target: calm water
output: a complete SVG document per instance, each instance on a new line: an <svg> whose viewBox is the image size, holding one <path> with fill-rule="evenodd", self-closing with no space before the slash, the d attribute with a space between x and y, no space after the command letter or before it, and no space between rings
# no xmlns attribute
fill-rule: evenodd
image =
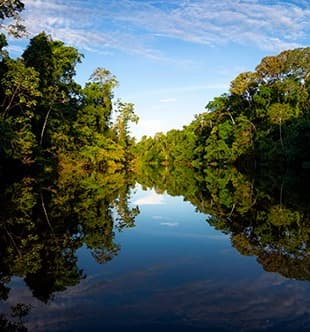
<svg viewBox="0 0 310 332"><path fill-rule="evenodd" d="M135 217L135 227L115 231L114 243L120 245L120 249L114 259L99 265L85 244L77 250L78 264L86 276L76 285L54 294L54 298L45 303L34 298L22 278L14 277L10 283L11 290L8 300L2 304L2 309L5 314L9 307L18 303L31 304L31 311L23 320L29 331L310 331L310 282L285 278L279 273L265 272L255 255L243 256L231 245L231 236L211 227L208 222L209 216L196 211L195 207L180 196L172 197L165 193L160 195L153 190L142 190L139 184L132 192L130 199L130 207L140 206L140 214Z"/></svg>

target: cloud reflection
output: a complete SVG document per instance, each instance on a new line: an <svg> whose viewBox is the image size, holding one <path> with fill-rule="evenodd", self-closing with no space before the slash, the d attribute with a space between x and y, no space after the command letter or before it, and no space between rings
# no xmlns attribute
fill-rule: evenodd
<svg viewBox="0 0 310 332"><path fill-rule="evenodd" d="M153 192L148 192L142 197L137 199L134 203L136 205L160 205L165 204L164 199L164 197L157 194Z"/></svg>
<svg viewBox="0 0 310 332"><path fill-rule="evenodd" d="M161 222L160 225L170 227L174 227L179 226L179 223L177 222Z"/></svg>

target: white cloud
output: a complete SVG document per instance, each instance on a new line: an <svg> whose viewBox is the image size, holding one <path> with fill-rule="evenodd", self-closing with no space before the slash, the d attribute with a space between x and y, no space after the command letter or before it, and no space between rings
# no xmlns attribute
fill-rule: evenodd
<svg viewBox="0 0 310 332"><path fill-rule="evenodd" d="M86 50L100 53L115 49L132 54L138 54L155 59L165 59L157 50L146 47L140 39L127 32L127 29L112 29L108 26L112 23L107 21L108 16L110 20L112 15L107 15L108 9L105 8L108 2L95 1L91 3L85 1L69 0L71 1L55 0L52 4L45 1L35 0L24 0L26 9L23 15L27 29L31 36L43 31L49 34L55 39L59 39L82 50Z"/></svg>
<svg viewBox="0 0 310 332"><path fill-rule="evenodd" d="M115 49L132 54L138 54L155 59L167 60L157 41L162 38L171 38L198 44L215 45L231 43L253 45L261 49L276 51L308 44L309 32L310 11L308 1L293 1L223 0L181 1L177 0L161 1L117 0L86 1L78 0L53 0L52 2L40 0L24 0L26 9L23 15L28 29L33 35L43 30L55 37L83 49L102 52Z"/></svg>
<svg viewBox="0 0 310 332"><path fill-rule="evenodd" d="M136 205L160 205L165 204L164 201L164 197L157 194L153 192L148 192L145 196L137 199L133 204Z"/></svg>
<svg viewBox="0 0 310 332"><path fill-rule="evenodd" d="M282 40L285 45L292 43L292 45L300 44L295 37L306 37L309 30L308 24L310 16L310 11L300 6L285 2L270 3L258 1L216 0L206 0L202 1L170 1L170 6L156 7L147 1L143 6L141 2L133 1L125 1L125 5L123 11L131 11L132 15L125 16L121 9L114 17L117 20L139 27L143 27L144 30L164 36L180 39L196 43L209 44L213 44L226 43L230 41L241 43L246 43L251 42L262 48L269 49L272 44L272 38L277 38ZM257 39L266 39L270 43L261 44L257 44ZM250 30L252 33L252 37L249 41L247 34Z"/></svg>

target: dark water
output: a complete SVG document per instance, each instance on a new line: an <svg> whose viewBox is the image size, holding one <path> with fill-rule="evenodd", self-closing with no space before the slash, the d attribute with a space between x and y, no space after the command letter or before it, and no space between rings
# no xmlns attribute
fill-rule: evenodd
<svg viewBox="0 0 310 332"><path fill-rule="evenodd" d="M227 196L222 203L222 209L217 209L219 213L227 208L228 213L219 220L209 214L198 212L202 208L187 201L180 195L171 196L164 190L142 189L141 185L127 187L126 196L116 196L117 204L111 207L103 206L96 216L102 219L105 209L110 211L103 224L94 226L95 231L104 236L88 239L85 226L95 221L90 217L86 220L68 217L74 209L78 214L93 215L91 206L106 198L106 193L88 205L84 202L87 196L78 197L76 191L54 211L51 207L56 205L52 195L46 198L44 217L49 211L49 221L54 224L53 231L47 226L41 226L48 234L55 233L58 239L52 241L47 234L43 246L49 246L49 250L33 248L41 244L40 240L31 240L35 233L45 234L42 229L7 235L7 247L13 240L9 238L15 236L15 245L21 247L17 242L22 233L29 239L30 252L20 254L24 257L19 259L13 244L11 251L2 244L2 253L13 257L9 261L15 268L5 267L6 259L2 257L1 285L2 289L1 320L3 330L13 331L75 331L310 331L310 300L308 232L309 226L305 211L297 211L274 203L268 206L266 196L254 198L265 203L265 209L247 214L246 221L240 219L239 233L222 222L232 223L234 217L239 218L245 207L232 200L233 212ZM61 230L69 236L61 238L61 231L56 229L59 217L62 223L70 221L70 228ZM28 193L19 203L35 208ZM74 201L73 209L67 212L67 219L63 217L66 205ZM211 205L213 209L216 204L216 197L226 195L218 193ZM18 313L14 315L14 306L21 303ZM262 218L270 223L262 228ZM250 220L253 213L258 224ZM6 297L3 286L10 290ZM38 261L42 262L38 268L33 263ZM38 206L43 206L37 194ZM120 213L127 222L118 219ZM134 228L131 223L134 210ZM286 219L280 214L285 210ZM58 272L65 268L68 273ZM122 197L127 203L122 205ZM59 243L67 240L67 245ZM23 196L26 190L23 186ZM138 205L139 213L135 210ZM200 197L197 193L193 197Z"/></svg>

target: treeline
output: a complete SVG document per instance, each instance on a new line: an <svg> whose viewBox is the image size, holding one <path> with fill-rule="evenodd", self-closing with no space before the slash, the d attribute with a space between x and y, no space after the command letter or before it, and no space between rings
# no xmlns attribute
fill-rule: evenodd
<svg viewBox="0 0 310 332"><path fill-rule="evenodd" d="M119 100L113 105L113 91L118 83L115 77L107 69L97 68L90 77L89 81L82 88L74 79L76 65L81 62L83 56L75 48L67 46L61 41L54 40L43 32L30 40L29 45L18 59L11 58L5 49L7 42L4 34L0 34L0 164L3 169L17 165L24 167L31 165L42 166L45 170L52 169L74 167L91 170L98 169L111 172L129 167L132 157L129 149L135 141L129 135L128 126L130 121L136 122L139 118L135 115L133 104L123 102Z"/></svg>
<svg viewBox="0 0 310 332"><path fill-rule="evenodd" d="M276 56L264 57L254 72L246 72L239 75L231 82L230 91L216 98L207 104L205 112L197 116L188 126L184 126L182 130L170 130L166 134L158 133L153 137L143 137L136 148L140 165L145 164L171 165L183 163L199 168L204 168L211 165L218 166L237 164L250 165L257 165L301 167L309 168L310 162L310 48L301 48L285 51Z"/></svg>

